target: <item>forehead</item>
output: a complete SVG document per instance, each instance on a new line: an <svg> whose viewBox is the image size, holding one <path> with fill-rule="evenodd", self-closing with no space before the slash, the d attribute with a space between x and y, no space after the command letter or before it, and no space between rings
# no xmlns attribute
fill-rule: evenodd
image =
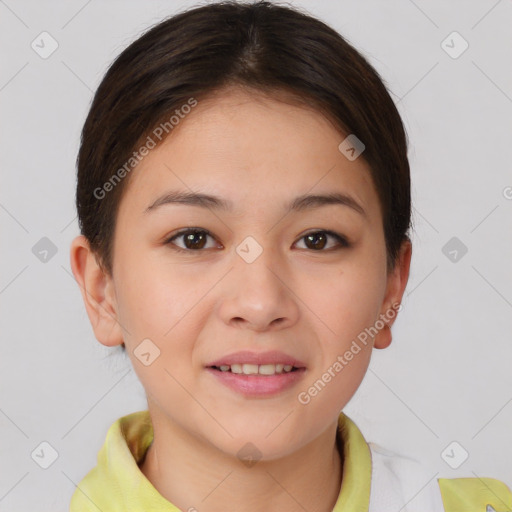
<svg viewBox="0 0 512 512"><path fill-rule="evenodd" d="M284 203L301 194L333 191L349 193L360 202L369 214L375 213L377 198L367 163L362 157L350 162L337 148L345 137L322 115L312 108L242 90L234 89L201 101L174 126L169 136L146 156L141 161L134 170L122 202L140 210L145 209L151 200L167 190L200 191L224 197L234 203L240 214L247 205Z"/></svg>

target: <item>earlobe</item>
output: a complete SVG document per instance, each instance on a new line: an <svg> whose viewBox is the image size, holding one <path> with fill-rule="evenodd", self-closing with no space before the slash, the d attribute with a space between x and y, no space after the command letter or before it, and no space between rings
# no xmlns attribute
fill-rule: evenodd
<svg viewBox="0 0 512 512"><path fill-rule="evenodd" d="M80 288L85 307L96 338L101 343L107 346L113 346L123 343L122 330L117 318L116 300L112 277L106 274L98 263L95 254L92 252L88 240L81 234L72 241L70 249L70 263L73 274Z"/></svg>
<svg viewBox="0 0 512 512"><path fill-rule="evenodd" d="M374 347L380 349L388 348L392 340L391 326L396 319L405 289L408 281L412 254L412 245L409 239L402 243L397 262L393 270L388 276L386 294L380 314L380 318L384 323L383 327L374 338Z"/></svg>
<svg viewBox="0 0 512 512"><path fill-rule="evenodd" d="M392 339L392 335L390 325L386 324L382 329L380 329L378 333L374 339L374 348L381 349L387 348L391 343Z"/></svg>

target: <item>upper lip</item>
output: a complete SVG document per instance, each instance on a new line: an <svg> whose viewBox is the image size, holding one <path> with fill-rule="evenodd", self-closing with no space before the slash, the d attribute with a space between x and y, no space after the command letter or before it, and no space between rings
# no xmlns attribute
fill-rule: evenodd
<svg viewBox="0 0 512 512"><path fill-rule="evenodd" d="M304 363L294 357L279 351L256 352L248 351L239 351L225 356L206 365L207 367L237 364L253 364L257 365L274 364L278 364L291 365L297 368L301 368L306 367Z"/></svg>

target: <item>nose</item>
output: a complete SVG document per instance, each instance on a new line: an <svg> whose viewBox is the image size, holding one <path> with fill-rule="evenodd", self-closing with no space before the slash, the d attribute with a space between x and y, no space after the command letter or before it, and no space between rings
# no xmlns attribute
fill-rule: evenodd
<svg viewBox="0 0 512 512"><path fill-rule="evenodd" d="M296 323L299 316L298 299L294 294L292 288L292 278L289 270L274 251L265 248L256 260L249 263L237 254L234 255L234 264L225 281L223 291L223 297L219 312L223 321L228 325L258 332L288 328Z"/></svg>

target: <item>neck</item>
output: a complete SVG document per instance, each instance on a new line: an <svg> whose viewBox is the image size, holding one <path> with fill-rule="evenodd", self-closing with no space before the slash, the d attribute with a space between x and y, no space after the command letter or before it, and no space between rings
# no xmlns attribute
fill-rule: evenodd
<svg viewBox="0 0 512 512"><path fill-rule="evenodd" d="M337 500L340 491L342 474L342 459L337 441L337 423L331 426L317 438L297 451L283 458L268 461L260 460L253 465L243 465L237 457L229 456L210 444L191 436L177 427L153 421L154 439L140 467L141 471L163 497L183 511L225 512L227 503L230 510L242 510L246 512L272 512L285 510L289 512L331 512Z"/></svg>

